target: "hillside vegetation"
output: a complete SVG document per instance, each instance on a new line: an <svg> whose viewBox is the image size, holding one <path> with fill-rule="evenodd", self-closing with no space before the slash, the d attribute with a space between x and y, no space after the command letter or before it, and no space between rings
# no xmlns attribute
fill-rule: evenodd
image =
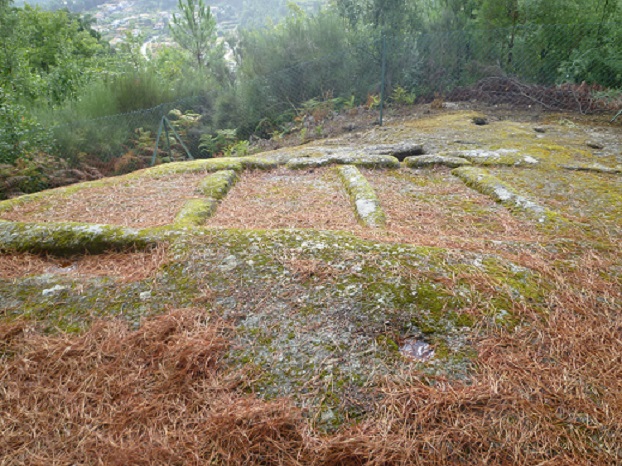
<svg viewBox="0 0 622 466"><path fill-rule="evenodd" d="M249 153L249 141L272 139L273 143L297 131L301 142L326 136L324 124L338 114L358 108L379 112L381 105L408 106L418 102L479 99L554 110L570 109L584 113L604 111L613 117L620 109L620 90L622 86L620 0L535 2L519 1L424 2L412 0L351 2L339 0L312 14L291 3L284 20L259 27L242 27L226 37L218 37L216 15L201 1L185 0L175 14L179 22L172 21L176 43L145 55L141 38L129 36L113 48L93 28L93 18L61 10L45 11L30 7L16 8L4 1L0 7L0 164L1 193L6 197L103 175L118 174L146 166L155 148L159 122L174 109L176 129L194 157ZM176 154L160 154L159 161L184 154L178 145ZM201 18L199 28L192 25L188 18Z"/></svg>

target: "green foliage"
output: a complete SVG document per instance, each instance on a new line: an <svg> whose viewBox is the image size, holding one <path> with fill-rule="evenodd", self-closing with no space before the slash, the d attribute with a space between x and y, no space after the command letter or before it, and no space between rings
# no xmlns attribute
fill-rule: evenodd
<svg viewBox="0 0 622 466"><path fill-rule="evenodd" d="M379 105L380 73L384 55L386 92L391 103L411 105L417 95L439 95L493 74L545 85L572 83L598 84L604 95L613 95L611 89L622 89L622 29L617 22L622 4L619 0L451 0L437 1L393 0L334 0L329 6L310 15L314 1L305 2L304 8L278 0L269 0L269 13L286 15L279 24L266 23L266 12L259 12L259 0L249 0L243 8L254 12L244 23L265 26L252 30L246 29L227 39L235 66L224 61L224 43L218 41L215 20L204 0L179 0L179 10L169 27L178 47L161 47L147 61L140 52L143 38L130 35L113 51L92 28L93 19L62 11L43 11L33 7L12 8L6 0L0 0L0 162L13 162L38 150L49 151L75 163L86 158L107 162L131 151L141 155L153 141L161 117L174 108L180 111L173 124L192 151L208 155L248 153L248 142L238 140L254 134L263 138L299 129L302 140L323 134L323 121L362 102L371 110ZM100 0L75 0L73 4L84 4ZM53 128L53 137L41 128Z"/></svg>
<svg viewBox="0 0 622 466"><path fill-rule="evenodd" d="M236 129L223 129L216 131L216 135L207 134L203 134L200 138L199 150L205 155L212 156L212 157L220 154L227 150L231 153L236 144L237 138Z"/></svg>
<svg viewBox="0 0 622 466"><path fill-rule="evenodd" d="M151 131L145 130L142 128L138 128L135 132L136 136L135 140L135 144L138 150L142 150L143 151L147 150L152 151L155 144L155 137Z"/></svg>
<svg viewBox="0 0 622 466"><path fill-rule="evenodd" d="M238 87L235 95L238 112L235 124L243 135L253 133L259 121L266 119L274 123L271 132L285 119L293 118L298 107L304 102L328 93L336 97L350 97L352 93L352 79L358 67L353 61L349 43L349 33L343 20L332 11L322 11L315 15L307 15L301 9L290 6L289 14L283 22L269 29L250 31L241 31L239 42L236 46L236 56L240 57L238 69Z"/></svg>
<svg viewBox="0 0 622 466"><path fill-rule="evenodd" d="M205 5L204 0L178 0L178 6L181 16L173 15L172 22L169 26L172 37L179 46L190 54L198 68L211 64L211 62L222 59L223 52L222 47L217 44L216 21L212 15L209 6Z"/></svg>
<svg viewBox="0 0 622 466"><path fill-rule="evenodd" d="M223 155L226 157L242 157L248 155L250 152L250 143L246 140L241 140L243 141L238 141L228 146L224 149Z"/></svg>
<svg viewBox="0 0 622 466"><path fill-rule="evenodd" d="M14 164L18 158L26 156L37 151L45 151L50 149L52 139L50 133L42 128L32 117L28 116L27 111L25 107L14 102L10 95L8 94L0 86L0 163L9 164Z"/></svg>
<svg viewBox="0 0 622 466"><path fill-rule="evenodd" d="M59 109L40 112L40 120L53 129L56 142L55 153L75 163L80 159L80 154L92 154L104 162L119 157L126 152L125 144L132 139L134 128L141 127L145 130L155 132L162 114L160 110L149 110L164 102L173 100L174 94L158 77L146 71L142 71L111 76L107 79L93 82L83 90L76 101L69 102Z"/></svg>
<svg viewBox="0 0 622 466"><path fill-rule="evenodd" d="M373 109L379 107L381 100L380 96L378 95L370 94L367 99L366 106L369 109Z"/></svg>
<svg viewBox="0 0 622 466"><path fill-rule="evenodd" d="M390 97L391 101L396 104L401 105L412 105L416 98L416 94L408 91L399 85L397 85L393 90Z"/></svg>
<svg viewBox="0 0 622 466"><path fill-rule="evenodd" d="M89 82L98 71L103 56L110 53L109 45L100 41L97 33L90 28L89 22L65 11L43 11L26 6L22 9L4 10L0 15L0 41L3 45L0 54L0 84L6 89L11 89L16 98L28 104L56 105L69 98L74 98L85 83Z"/></svg>

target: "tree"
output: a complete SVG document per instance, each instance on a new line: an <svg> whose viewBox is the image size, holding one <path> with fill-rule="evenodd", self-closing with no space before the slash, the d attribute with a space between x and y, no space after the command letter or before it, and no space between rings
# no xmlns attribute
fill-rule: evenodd
<svg viewBox="0 0 622 466"><path fill-rule="evenodd" d="M44 11L27 5L23 8L10 8L6 10L0 10L0 85L22 103L35 104L58 105L67 99L75 98L80 87L89 81L97 72L94 65L110 54L109 44L97 38L97 33L91 30L87 24L82 22L79 16L63 11Z"/></svg>
<svg viewBox="0 0 622 466"><path fill-rule="evenodd" d="M173 15L172 23L169 27L173 38L181 48L189 52L192 56L199 68L207 65L214 54L222 56L222 50L217 44L216 21L211 12L209 6L205 5L204 0L178 0L178 5L181 15Z"/></svg>

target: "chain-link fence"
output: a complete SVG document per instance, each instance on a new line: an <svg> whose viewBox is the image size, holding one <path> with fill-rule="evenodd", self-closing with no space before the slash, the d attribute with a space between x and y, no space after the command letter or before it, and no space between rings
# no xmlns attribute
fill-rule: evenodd
<svg viewBox="0 0 622 466"><path fill-rule="evenodd" d="M193 134L192 130L201 115L195 112L206 111L205 101L214 96L207 94L203 96L195 96L171 102L166 102L151 108L97 118L71 122L51 127L58 155L67 159L73 164L87 163L100 169L107 173L127 171L144 166L147 160L151 160L157 137L163 118L173 112L182 115L186 112L191 113L177 123L185 142L192 143L193 149L197 150L199 134ZM181 144L174 136L174 131L159 131L163 133L159 146L163 153L163 157L170 157L169 151L164 150L170 145L176 147ZM118 160L125 155L125 161Z"/></svg>
<svg viewBox="0 0 622 466"><path fill-rule="evenodd" d="M331 54L307 59L295 56L280 70L258 63L251 69L243 67L237 70L234 84L211 92L127 113L64 123L44 130L53 133L55 152L73 163L85 162L101 168L106 173L122 172L143 166L152 158L158 127L167 115L193 156L210 156L231 148L238 140L254 135L265 138L292 127L292 123L305 109L321 107L328 113L363 105L380 112L390 103L405 104L430 101L435 98L449 100L474 100L520 106L535 105L544 109L586 112L605 111L616 117L622 107L622 24L599 24L545 25L525 25L502 29L443 31L420 34L375 34L342 44ZM163 142L172 145L175 156L184 157L179 142L171 138ZM168 160L172 156L157 152L161 159Z"/></svg>
<svg viewBox="0 0 622 466"><path fill-rule="evenodd" d="M622 74L622 23L606 24L540 25L524 25L511 28L430 34L422 37L420 43L424 56L431 57L421 68L420 79L428 93L437 92L444 94L449 99L475 99L498 103L521 105L538 105L549 110L567 110L585 113L597 111L613 111L621 106Z"/></svg>

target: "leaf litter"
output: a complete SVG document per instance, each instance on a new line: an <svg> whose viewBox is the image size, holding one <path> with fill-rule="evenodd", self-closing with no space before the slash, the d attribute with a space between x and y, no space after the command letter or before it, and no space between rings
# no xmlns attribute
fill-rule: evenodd
<svg viewBox="0 0 622 466"><path fill-rule="evenodd" d="M542 247L551 237L519 217L508 216L502 225L478 225L474 219L459 221L465 214L435 208L424 229L411 222L413 243L434 245L433 236L456 221L459 233L473 238L451 238L456 248L446 251L361 241L350 235L329 235L316 232L229 232L225 229L188 239L187 250L172 253L182 276L198 280L197 308L180 308L148 319L136 330L120 319L105 319L79 335L43 334L35 322L19 320L0 324L0 410L9 415L0 417L0 456L5 463L202 464L367 464L374 465L517 464L615 465L622 462L622 307L621 258L616 234L595 240L587 229L564 232L571 241ZM438 300L437 311L443 316L474 318L468 345L476 354L469 361L467 376L443 369L455 338L439 339L448 327L430 328L421 340L421 328L404 328L406 317L422 317ZM340 386L341 352L358 351L355 344L380 347L378 363L363 352L357 357L366 363L352 374L371 370L363 384ZM301 367L297 364L279 365L279 351L321 363L309 374L280 374L271 368ZM520 246L511 251L516 264L495 259L494 249L485 247L495 234ZM420 354L435 350L429 362L409 364L399 352L401 342ZM421 300L411 309L406 292L413 283L430 285L434 300L426 302L425 287L417 290ZM460 185L449 183L431 196L459 196ZM344 417L338 408L350 402L360 410ZM281 390L282 375L303 384ZM300 402L318 395L323 408ZM497 207L481 200L484 210ZM399 209L408 212L409 205L401 201ZM326 321L325 310L336 320ZM268 394L260 388L278 388Z"/></svg>

